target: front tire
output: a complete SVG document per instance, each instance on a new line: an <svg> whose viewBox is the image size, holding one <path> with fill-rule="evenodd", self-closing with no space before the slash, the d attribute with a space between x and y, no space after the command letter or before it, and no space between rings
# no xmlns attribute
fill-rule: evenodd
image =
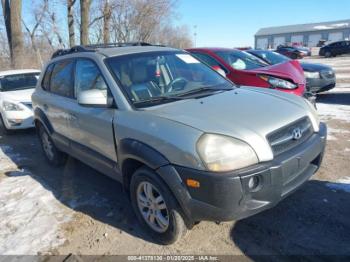
<svg viewBox="0 0 350 262"><path fill-rule="evenodd" d="M49 163L50 164L54 166L60 166L64 164L66 160L67 156L67 155L59 150L54 144L51 137L44 127L40 126L39 129L39 136L42 148L45 156Z"/></svg>
<svg viewBox="0 0 350 262"><path fill-rule="evenodd" d="M8 129L5 124L5 122L1 114L0 113L0 118L2 123L3 129L5 134L8 135L12 134L12 130Z"/></svg>
<svg viewBox="0 0 350 262"><path fill-rule="evenodd" d="M328 58L332 57L332 53L330 51L326 51L325 56L327 58Z"/></svg>
<svg viewBox="0 0 350 262"><path fill-rule="evenodd" d="M157 242L164 245L172 244L181 238L186 234L187 230L184 220L181 214L181 210L177 202L172 193L161 179L150 169L145 167L141 167L133 174L130 185L130 190L132 205L138 219L141 224L155 240Z"/></svg>

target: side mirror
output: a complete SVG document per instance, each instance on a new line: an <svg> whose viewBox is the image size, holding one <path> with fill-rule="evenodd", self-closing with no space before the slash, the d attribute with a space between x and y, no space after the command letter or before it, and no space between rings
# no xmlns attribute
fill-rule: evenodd
<svg viewBox="0 0 350 262"><path fill-rule="evenodd" d="M212 66L212 70L213 69L223 76L226 77L226 72L219 66Z"/></svg>
<svg viewBox="0 0 350 262"><path fill-rule="evenodd" d="M113 102L113 99L108 97L107 92L107 90L91 89L93 90L88 90L80 92L77 99L79 104L83 106L94 107L108 107L112 106Z"/></svg>

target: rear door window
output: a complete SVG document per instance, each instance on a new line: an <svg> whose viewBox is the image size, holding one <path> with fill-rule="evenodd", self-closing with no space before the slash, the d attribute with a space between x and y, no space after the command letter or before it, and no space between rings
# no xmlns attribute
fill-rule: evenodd
<svg viewBox="0 0 350 262"><path fill-rule="evenodd" d="M72 60L64 60L62 61L56 62L51 75L50 86L50 91L53 93L63 96L71 98L75 97L74 96L74 86L73 77L74 61Z"/></svg>

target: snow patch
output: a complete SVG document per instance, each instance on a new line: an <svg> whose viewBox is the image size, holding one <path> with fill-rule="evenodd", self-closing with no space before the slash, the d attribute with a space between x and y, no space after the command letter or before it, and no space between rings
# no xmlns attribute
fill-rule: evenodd
<svg viewBox="0 0 350 262"><path fill-rule="evenodd" d="M336 137L330 134L327 134L327 140L329 141L333 141L338 140Z"/></svg>
<svg viewBox="0 0 350 262"><path fill-rule="evenodd" d="M330 93L345 93L350 92L350 88L348 87L343 87L345 88L339 87L339 88L337 87L335 88L330 91L327 92Z"/></svg>
<svg viewBox="0 0 350 262"><path fill-rule="evenodd" d="M346 73L337 73L336 76L337 79L349 79L350 78L350 74Z"/></svg>
<svg viewBox="0 0 350 262"><path fill-rule="evenodd" d="M0 188L0 255L35 255L40 251L45 251L53 247L63 244L65 240L59 233L59 226L64 223L70 220L72 216L72 212L57 200L50 190L36 179L32 177L32 174L26 170L19 170L15 162L19 161L23 158L18 154L14 153L10 146L0 145L0 173L6 173L6 175L1 175Z"/></svg>
<svg viewBox="0 0 350 262"><path fill-rule="evenodd" d="M341 179L340 179L335 182L337 183L326 183L326 186L331 189L336 191L338 190L343 191L349 193L350 193L350 177L346 177Z"/></svg>
<svg viewBox="0 0 350 262"><path fill-rule="evenodd" d="M59 225L70 220L71 215L55 197L52 193L46 189L43 185L31 177L29 172L23 171L21 172L15 172L8 177L4 178L0 182L0 254L5 255L35 255L39 252L63 244L65 240L59 233Z"/></svg>
<svg viewBox="0 0 350 262"><path fill-rule="evenodd" d="M328 120L335 119L342 120L348 122L350 122L350 106L344 105L332 105L320 103L317 103L317 110L319 115L322 120Z"/></svg>
<svg viewBox="0 0 350 262"><path fill-rule="evenodd" d="M337 24L322 25L318 25L313 27L314 29L319 30L323 30L332 29L346 27L350 24L348 23L335 23Z"/></svg>
<svg viewBox="0 0 350 262"><path fill-rule="evenodd" d="M350 133L350 131L345 129L336 129L331 127L327 127L329 128L327 129L329 134L334 134L341 133L345 134L343 133Z"/></svg>

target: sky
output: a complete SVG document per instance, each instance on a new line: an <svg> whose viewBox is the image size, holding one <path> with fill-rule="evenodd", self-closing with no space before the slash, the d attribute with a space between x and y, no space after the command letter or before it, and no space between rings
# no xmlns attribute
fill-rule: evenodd
<svg viewBox="0 0 350 262"><path fill-rule="evenodd" d="M350 0L288 0L283 1L277 0L220 0L216 1L212 0L179 0L177 13L179 17L177 23L182 24L186 24L192 32L192 37L194 32L194 26L197 26L196 47L210 47L208 46L227 47L233 47L254 46L254 35L259 28L266 27L308 23L332 21L346 19L350 19Z"/></svg>
<svg viewBox="0 0 350 262"><path fill-rule="evenodd" d="M174 0L177 1L176 8L176 19L174 23L180 25L187 25L189 29L197 47L201 46L206 47L212 46L223 47L237 47L254 46L254 35L260 28L265 27L307 23L332 21L346 19L350 19L350 0L284 0L286 1L277 0ZM60 10L58 13L58 20L62 26L62 30L66 30L65 17L66 19L66 11L63 4L66 0L48 0L55 3L56 8ZM29 10L33 9L33 3L40 3L40 1L34 0L22 0L23 6L23 18L30 23ZM197 34L197 38L194 37L194 30Z"/></svg>

